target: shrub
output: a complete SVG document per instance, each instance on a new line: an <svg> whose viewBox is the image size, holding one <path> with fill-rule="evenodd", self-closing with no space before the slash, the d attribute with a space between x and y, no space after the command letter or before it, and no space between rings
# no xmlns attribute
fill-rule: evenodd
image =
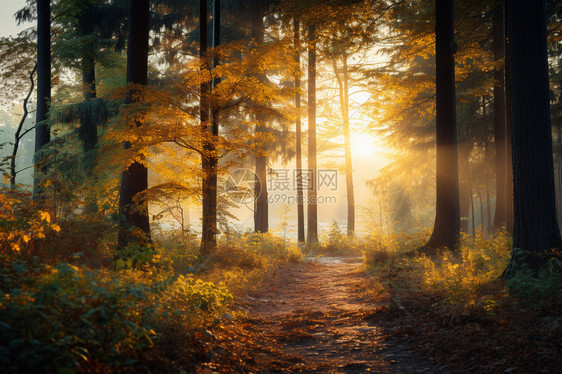
<svg viewBox="0 0 562 374"><path fill-rule="evenodd" d="M356 255L360 254L359 245L359 241L354 237L350 237L342 232L336 221L333 221L328 233L321 235L320 245L308 248L312 254L317 254L335 256L343 256Z"/></svg>
<svg viewBox="0 0 562 374"><path fill-rule="evenodd" d="M22 253L29 255L33 248L33 239L42 239L46 237L46 234L52 231L60 231L60 227L56 224L51 222L51 215L46 211L36 210L30 198L30 194L6 190L0 190L0 254L7 255L18 253Z"/></svg>
<svg viewBox="0 0 562 374"><path fill-rule="evenodd" d="M182 326L204 326L222 314L232 300L232 296L223 288L191 277L167 278L160 277L145 283L139 283L137 279L148 278L145 272L129 271L115 273L91 272L63 263L52 266L42 265L34 261L5 261L0 267L0 372L53 372L92 367L96 368L107 367L113 372L134 364L140 353L158 342L160 326L168 326L172 322Z"/></svg>
<svg viewBox="0 0 562 374"><path fill-rule="evenodd" d="M510 293L518 297L536 299L547 299L553 297L562 300L562 257L559 251L553 250L538 260L542 264L537 272L529 269L523 264L519 265L518 269L513 276L508 279L507 283ZM514 253L515 257L522 258L529 256L536 256L536 254L523 251L519 249L514 249Z"/></svg>

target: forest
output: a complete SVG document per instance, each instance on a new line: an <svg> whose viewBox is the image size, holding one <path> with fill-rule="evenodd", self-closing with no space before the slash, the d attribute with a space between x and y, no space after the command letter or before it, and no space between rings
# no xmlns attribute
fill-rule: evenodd
<svg viewBox="0 0 562 374"><path fill-rule="evenodd" d="M198 0L3 0L0 21L0 282L0 373L555 373L562 365L562 2L557 0Z"/></svg>

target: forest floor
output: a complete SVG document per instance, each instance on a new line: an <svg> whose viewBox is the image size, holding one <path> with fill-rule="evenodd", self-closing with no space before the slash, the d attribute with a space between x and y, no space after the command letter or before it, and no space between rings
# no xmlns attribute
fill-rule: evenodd
<svg viewBox="0 0 562 374"><path fill-rule="evenodd" d="M381 292L379 296L367 291L368 277L360 266L361 258L333 258L312 259L295 264L290 264L275 268L265 279L262 285L248 297L248 315L245 328L259 336L262 343L270 346L271 350L256 350L252 356L258 372L302 372L357 373L369 372L386 373L434 373L445 372L444 368L416 357L415 350L406 343L391 338L378 319L377 311L388 303L388 296Z"/></svg>

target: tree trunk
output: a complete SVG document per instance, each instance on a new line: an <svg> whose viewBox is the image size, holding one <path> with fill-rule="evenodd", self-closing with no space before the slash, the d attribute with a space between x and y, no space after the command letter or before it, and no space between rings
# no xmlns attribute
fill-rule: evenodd
<svg viewBox="0 0 562 374"><path fill-rule="evenodd" d="M254 214L254 218L255 232L262 233L267 232L269 227L268 220L268 204L267 177L267 167L268 163L267 150L267 145L262 142L260 145L255 157L255 173L256 177L255 188L256 194ZM260 1L254 1L254 8L252 14L251 24L252 36L253 41L257 44L263 42L265 33L263 21L264 15L264 4ZM267 130L266 120L264 114L257 111L256 116L257 125L255 130L256 134L265 134ZM261 73L257 78L260 82L264 83L266 79Z"/></svg>
<svg viewBox="0 0 562 374"><path fill-rule="evenodd" d="M311 24L308 28L309 30L308 41L309 45L308 50L308 168L311 173L308 188L308 222L307 244L312 245L318 243L318 234L317 192L317 172L316 137L316 57L315 34L315 25Z"/></svg>
<svg viewBox="0 0 562 374"><path fill-rule="evenodd" d="M130 242L139 240L129 233L132 226L141 230L145 237L142 241L150 242L150 228L147 202L137 200L148 187L148 171L145 165L135 161L122 174L120 190L119 213L126 218L126 226L121 228L118 239L118 247L124 247ZM127 80L128 84L147 85L148 58L149 20L149 12L150 0L137 0L129 6L129 40L127 50ZM128 102L132 102L134 95L129 96ZM124 148L129 148L130 144L126 143ZM135 123L136 127L143 124Z"/></svg>
<svg viewBox="0 0 562 374"><path fill-rule="evenodd" d="M347 204L347 235L351 237L354 235L355 227L355 210L353 182L353 176L352 159L350 137L349 114L349 78L347 66L347 54L345 50L342 53L343 66L341 71L343 79L338 71L336 59L333 62L333 67L335 76L338 83L340 103L343 123L344 140L346 180Z"/></svg>
<svg viewBox="0 0 562 374"><path fill-rule="evenodd" d="M491 200L489 182L488 176L487 175L485 176L486 180L486 204L487 222L486 231L490 234L493 230L492 223L491 204Z"/></svg>
<svg viewBox="0 0 562 374"><path fill-rule="evenodd" d="M496 206L494 218L494 228L500 229L507 224L507 205L512 203L507 201L506 185L507 155L506 113L504 67L496 67L494 74L494 86L493 90L494 100L493 108L494 112L494 131L495 153L496 191ZM498 61L505 58L505 44L504 9L503 4L498 4L494 10L493 17L493 42L494 60Z"/></svg>
<svg viewBox="0 0 562 374"><path fill-rule="evenodd" d="M458 180L458 166L454 71L454 60L453 55L456 48L453 38L453 0L436 0L436 7L436 134L437 156L436 179L436 215L433 233L426 245L427 248L435 248L446 247L452 250L457 248L459 239L460 221L460 214Z"/></svg>
<svg viewBox="0 0 562 374"><path fill-rule="evenodd" d="M21 135L21 131L29 113L28 107L28 103L33 93L35 84L34 78L37 68L37 64L35 64L29 76L30 82L30 88L27 95L24 100L23 104L23 108L24 112L14 136L14 141L12 155L10 161L10 186L13 191L16 187L16 159L19 147L19 143L23 135Z"/></svg>
<svg viewBox="0 0 562 374"><path fill-rule="evenodd" d="M43 157L41 153L42 148L50 142L50 127L48 121L48 113L51 96L51 60L50 31L50 0L37 0L37 101L36 116L35 139L35 149L34 162L35 166L34 185L34 199L41 199L41 174L46 171L45 167L42 163Z"/></svg>
<svg viewBox="0 0 562 374"><path fill-rule="evenodd" d="M486 204L486 220L485 226L483 222L482 232L483 230L483 236L485 230L488 234L492 232L492 218L490 193L490 189L489 176L487 170L489 165L491 167L492 161L491 148L488 135L486 132L484 142L484 165L485 167L483 171L484 177L485 194ZM482 98L483 104L483 113L485 119L488 113L486 106L486 95Z"/></svg>
<svg viewBox="0 0 562 374"><path fill-rule="evenodd" d="M257 140L260 142L255 157L255 176L256 174L255 189L256 197L254 201L254 232L266 233L269 229L269 207L267 187L267 165L268 161L267 154L267 145L262 140ZM252 41L256 44L263 43L265 32L263 21L265 11L263 2L254 0L251 18L251 29ZM257 123L255 131L258 139L267 132L266 116L258 110L255 117ZM261 72L256 78L262 83L267 80ZM267 105L267 103L262 103L261 105Z"/></svg>
<svg viewBox="0 0 562 374"><path fill-rule="evenodd" d="M555 152L556 158L556 165L557 173L555 173L555 177L557 177L557 187L558 185L557 194L557 213L558 223L562 222L562 122L560 116L556 117L556 118L557 140L557 151ZM560 107L560 102L556 105Z"/></svg>
<svg viewBox="0 0 562 374"><path fill-rule="evenodd" d="M346 177L347 207L347 235L351 237L354 236L355 230L355 204L353 180L352 158L350 137L349 110L349 77L347 63L347 55L344 50L343 61L343 73L345 113L344 124L343 128L344 134Z"/></svg>
<svg viewBox="0 0 562 374"><path fill-rule="evenodd" d="M514 229L514 211L513 207L514 197L513 169L512 146L512 130L511 125L512 121L511 108L511 82L510 63L509 42L507 36L509 33L509 28L506 21L508 17L507 1L504 1L504 32L506 37L504 46L505 62L504 70L505 68L505 83L506 117L505 126L506 124L506 153L505 183L506 199L506 230L513 235Z"/></svg>
<svg viewBox="0 0 562 374"><path fill-rule="evenodd" d="M460 224L460 231L464 233L468 233L469 223L470 197L469 181L470 165L468 160L470 152L467 145L459 147L459 166L460 164L459 172L459 192L460 214L461 219Z"/></svg>
<svg viewBox="0 0 562 374"><path fill-rule="evenodd" d="M267 156L263 153L257 153L255 160L255 172L256 176L255 187L256 194L254 216L255 232L260 233L266 233L268 230L268 194L266 181L267 179ZM266 129L258 125L256 132L262 132Z"/></svg>
<svg viewBox="0 0 562 374"><path fill-rule="evenodd" d="M297 73L295 76L295 107L297 115L296 122L296 158L297 192L297 220L298 242L305 242L304 214L304 198L302 180L302 143L301 120L300 108L301 106L301 94L300 90L301 86L300 75L300 55L301 51L300 44L300 24L298 16L294 18L294 39L295 57L298 68Z"/></svg>
<svg viewBox="0 0 562 374"><path fill-rule="evenodd" d="M470 205L471 217L471 227L473 239L475 239L476 234L475 223L475 215L474 198L470 173L470 169L468 172L468 187L470 200L469 198Z"/></svg>
<svg viewBox="0 0 562 374"><path fill-rule="evenodd" d="M217 181L217 162L215 146L213 137L214 133L215 111L212 111L211 120L214 123L210 123L209 113L210 109L209 105L209 96L211 89L209 82L202 82L200 88L201 93L200 104L200 109L201 131L204 138L203 142L202 163L203 178L202 179L202 235L201 240L200 253L204 255L208 255L214 252L217 247L217 209L216 205ZM207 0L200 2L200 13L199 17L200 25L200 48L201 70L210 70L207 52L208 35L207 22L208 17L207 8ZM218 134L218 123L217 125L217 136Z"/></svg>
<svg viewBox="0 0 562 374"><path fill-rule="evenodd" d="M93 32L93 22L87 8L79 20L79 27L83 36L88 37L87 44L84 49L81 63L82 67L83 91L84 101L87 103L96 98L95 52L95 48L92 34ZM95 148L97 143L97 124L89 113L82 113L80 132L83 143L84 159L85 168L88 174L91 174L93 167L93 157L92 152Z"/></svg>
<svg viewBox="0 0 562 374"><path fill-rule="evenodd" d="M536 273L541 265L540 255L554 248L560 248L562 243L555 210L555 197L549 93L549 84L546 33L546 5L544 0L507 1L507 18L509 37L510 70L512 97L511 103L514 191L514 247L520 250L514 250L504 276L509 277L514 276L517 271L527 267Z"/></svg>

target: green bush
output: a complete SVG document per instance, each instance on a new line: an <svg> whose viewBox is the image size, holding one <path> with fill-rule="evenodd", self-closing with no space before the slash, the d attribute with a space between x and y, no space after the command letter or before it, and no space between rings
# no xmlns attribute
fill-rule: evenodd
<svg viewBox="0 0 562 374"><path fill-rule="evenodd" d="M514 254L515 258L535 257L541 265L538 271L533 271L520 262L517 267L513 275L507 281L507 285L510 293L517 297L528 298L546 299L552 297L562 300L562 258L559 252L553 251L544 255L539 259L536 254L518 249L514 249Z"/></svg>
<svg viewBox="0 0 562 374"><path fill-rule="evenodd" d="M73 369L93 359L112 366L132 365L132 352L152 344L151 338L155 333L143 319L152 309L139 309L139 301L145 296L137 289L123 286L103 287L91 273L85 273L70 265L62 263L52 267L48 267L21 262L4 264L0 269L2 295L0 295L0 367L6 372L55 372L61 369Z"/></svg>
<svg viewBox="0 0 562 374"><path fill-rule="evenodd" d="M139 282L139 277L146 277L146 272L130 271L115 273L89 272L61 262L53 267L30 261L5 261L0 268L0 372L54 372L92 367L108 367L113 372L134 365L141 352L158 342L160 327L169 326L171 318L182 327L190 325L201 325L204 318L212 320L225 311L233 297L222 287L188 277L158 279L151 282Z"/></svg>

